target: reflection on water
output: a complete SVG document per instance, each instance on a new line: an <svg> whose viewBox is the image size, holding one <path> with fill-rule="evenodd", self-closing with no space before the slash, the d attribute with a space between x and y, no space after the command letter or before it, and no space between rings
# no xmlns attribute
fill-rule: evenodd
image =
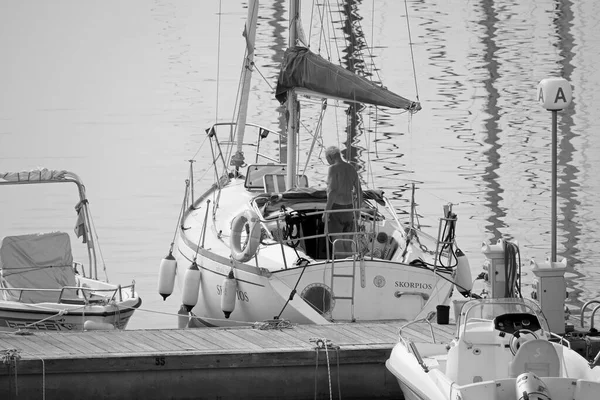
<svg viewBox="0 0 600 400"><path fill-rule="evenodd" d="M348 105L329 102L322 135L313 152L318 155L326 145L346 143L347 128L351 133L352 160L361 166L362 179L383 189L398 209L406 209L410 196L410 182L418 183L416 197L422 215L441 216L441 205L451 201L459 217L457 231L461 247L477 272L484 257L480 252L482 240L518 240L525 265L532 256L541 263L550 252L551 115L537 104L536 87L540 79L561 74L573 84L574 104L558 116L558 254L568 259L571 306L599 296L600 271L596 264L600 242L600 210L597 199L600 189L600 124L597 119L600 90L597 65L600 60L596 17L600 12L600 2L593 0L482 0L467 2L427 1L408 2L411 49L404 2L392 0L364 1L353 0L320 12L345 34L335 38L339 50L329 52L403 96L421 101L424 109L412 117L396 111L367 107L347 115ZM0 97L0 171L11 171L41 167L70 169L81 175L88 187L111 282L127 282L135 278L147 309L174 313L180 305L179 291L162 303L156 291L156 271L172 240L190 158L210 160L210 148L200 146L205 139L204 129L216 120L231 120L244 47L241 35L246 14L245 2L143 1L99 3L93 6L67 0L36 14L34 3L13 2L0 7L0 47L6 50L0 70L4 95ZM261 3L249 120L282 131L285 126L284 110L273 97L279 63L287 43L288 10L286 0ZM23 202L12 191L0 195L2 236L13 230L53 227L54 208L64 197L52 192ZM140 312L131 320L130 328L175 327L178 321L168 316ZM307 131L314 130L321 104L315 98L302 109ZM310 7L303 5L304 31L319 42L316 19L310 19ZM321 185L325 179L327 167L322 161L307 165ZM200 175L209 167L198 162L196 192L202 191L202 182L211 183L212 175ZM279 148L275 137L269 138L265 151ZM16 206L31 206L32 211L9 212ZM314 140L309 134L301 144L308 149ZM327 54L322 42L311 49ZM300 164L303 168L308 154L300 153Z"/></svg>

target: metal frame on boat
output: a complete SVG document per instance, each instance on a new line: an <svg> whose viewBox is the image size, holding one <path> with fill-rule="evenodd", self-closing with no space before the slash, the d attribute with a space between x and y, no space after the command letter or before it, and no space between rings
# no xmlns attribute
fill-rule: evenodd
<svg viewBox="0 0 600 400"><path fill-rule="evenodd" d="M75 207L77 214L74 233L85 243L88 257L87 265L73 260L70 236L64 232L48 232L3 237L0 246L0 330L36 329L43 330L124 329L134 312L142 303L135 290L135 282L125 286L109 283L107 277L103 280L98 279L98 263L96 237L83 182L76 174L62 170L39 169L30 171L0 173L0 186L73 183L77 186L79 201Z"/></svg>

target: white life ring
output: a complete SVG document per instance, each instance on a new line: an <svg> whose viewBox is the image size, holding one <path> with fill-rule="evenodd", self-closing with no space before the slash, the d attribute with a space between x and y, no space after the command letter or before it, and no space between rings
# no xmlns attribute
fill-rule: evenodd
<svg viewBox="0 0 600 400"><path fill-rule="evenodd" d="M261 226L258 215L251 210L245 210L234 218L231 225L230 245L232 258L240 262L246 262L254 257L260 243L261 235ZM249 226L249 233L244 243L242 243L242 233L244 233L246 224Z"/></svg>

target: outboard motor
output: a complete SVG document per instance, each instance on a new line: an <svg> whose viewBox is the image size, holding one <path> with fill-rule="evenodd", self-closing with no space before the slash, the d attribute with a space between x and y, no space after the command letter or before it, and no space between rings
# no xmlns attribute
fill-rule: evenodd
<svg viewBox="0 0 600 400"><path fill-rule="evenodd" d="M519 400L552 400L546 385L541 379L531 372L526 372L519 375L516 380L516 398Z"/></svg>

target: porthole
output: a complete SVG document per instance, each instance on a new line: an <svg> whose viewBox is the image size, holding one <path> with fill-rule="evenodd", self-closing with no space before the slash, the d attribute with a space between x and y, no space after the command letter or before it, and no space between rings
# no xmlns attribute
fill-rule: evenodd
<svg viewBox="0 0 600 400"><path fill-rule="evenodd" d="M301 297L316 310L322 314L327 314L331 313L332 309L334 308L335 302L332 295L331 290L328 286L319 283L315 283L307 286L301 293Z"/></svg>

